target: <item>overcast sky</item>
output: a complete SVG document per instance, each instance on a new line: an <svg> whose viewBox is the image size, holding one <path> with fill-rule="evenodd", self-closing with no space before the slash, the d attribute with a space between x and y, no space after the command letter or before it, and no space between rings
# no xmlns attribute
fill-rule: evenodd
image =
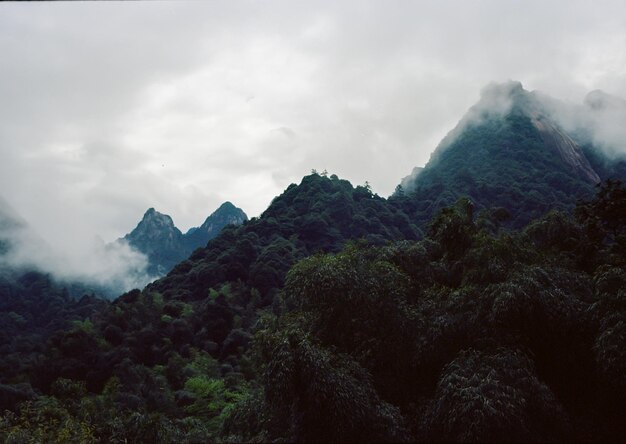
<svg viewBox="0 0 626 444"><path fill-rule="evenodd" d="M358 185L368 181L376 193L386 197L413 167L423 165L438 142L479 98L480 89L491 81L520 80L528 90L538 89L565 101L580 102L588 91L598 88L626 98L626 2L620 1L336 1L289 1L0 3L0 193L45 239L69 247L97 235L109 242L131 230L149 206L170 215L182 230L198 224L223 201L230 200L252 216L259 215L276 195L314 168L336 174Z"/></svg>

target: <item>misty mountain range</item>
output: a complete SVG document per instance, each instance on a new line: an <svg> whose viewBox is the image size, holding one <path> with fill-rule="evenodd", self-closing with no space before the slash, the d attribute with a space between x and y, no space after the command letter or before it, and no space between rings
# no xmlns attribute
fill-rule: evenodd
<svg viewBox="0 0 626 444"><path fill-rule="evenodd" d="M599 91L590 92L581 105L565 104L541 93L525 91L519 82L510 81L500 84L491 84L483 89L480 99L440 143L425 166L414 168L411 175L404 177L390 201L405 212L418 233L423 233L429 220L442 208L451 205L461 196L470 197L477 210L488 208L503 208L510 214L505 225L518 228L552 209L571 209L578 198L592 194L595 184L608 178L626 178L626 164L622 140L626 140L626 101ZM98 244L89 249L89 259L81 258L71 261L48 249L45 241L37 236L6 202L1 201L0 209L0 251L7 252L9 244L14 243L13 261L55 274L65 280L91 280L101 288L110 287L113 294L131 286L141 286L167 272L217 235L223 227L230 224L239 225L247 220L245 213L228 202L224 203L199 226L182 233L174 224L171 218L150 208L135 229L117 241L106 245Z"/></svg>
<svg viewBox="0 0 626 444"><path fill-rule="evenodd" d="M217 236L223 227L230 225L240 225L249 219L242 209L235 207L231 202L225 202L216 210L198 227L192 227L184 234L175 226L171 217L158 212L153 208L148 209L136 228L117 242L126 242L134 249L146 255L148 259L148 273L155 276L161 276L170 271L173 266L185 259L196 249L205 246L207 242Z"/></svg>
<svg viewBox="0 0 626 444"><path fill-rule="evenodd" d="M275 198L260 217L248 220L244 212L227 201L200 225L183 234L168 216L150 208L133 231L105 247L130 259L136 268L164 277L107 302L88 296L77 299L46 275L27 273L16 279L0 280L0 318L7 327L0 339L0 408L12 411L0 426L18 438L43 429L46 437L71 436L136 442L275 441L352 442L379 441L624 441L626 433L621 412L626 408L624 335L626 272L626 191L618 180L626 181L625 102L597 90L588 95L583 105L570 105L524 89L518 81L486 86L479 100L441 142L424 168L415 168L388 199L378 196L367 184L355 186L333 174L313 172ZM17 222L6 213L4 255L9 255ZM52 409L62 421L47 423L44 409ZM44 321L33 313L44 310L56 321Z"/></svg>
<svg viewBox="0 0 626 444"><path fill-rule="evenodd" d="M174 265L188 257L195 249L206 245L208 241L218 235L221 229L229 224L238 225L248 220L246 214L229 202L225 202L198 227L193 227L184 234L175 227L171 218L150 208L134 230L111 244L95 243L87 249L89 257L78 265L62 252L53 250L47 242L31 229L29 225L3 198L0 202L0 263L3 269L11 270L12 274L31 271L51 274L59 285L74 289L69 294L79 296L88 293L111 298L133 287L142 286L155 279L166 274Z"/></svg>

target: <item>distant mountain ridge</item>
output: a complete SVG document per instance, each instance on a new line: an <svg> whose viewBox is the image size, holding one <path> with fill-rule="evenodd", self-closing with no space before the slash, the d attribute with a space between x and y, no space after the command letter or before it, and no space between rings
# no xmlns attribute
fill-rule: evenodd
<svg viewBox="0 0 626 444"><path fill-rule="evenodd" d="M166 274L178 263L187 258L195 249L205 246L208 241L218 235L222 228L228 225L240 225L249 219L245 213L230 202L225 202L216 210L198 227L191 228L184 234L176 227L171 217L157 211L153 208L149 208L135 229L118 241L126 242L132 247L148 257L148 273L158 276Z"/></svg>

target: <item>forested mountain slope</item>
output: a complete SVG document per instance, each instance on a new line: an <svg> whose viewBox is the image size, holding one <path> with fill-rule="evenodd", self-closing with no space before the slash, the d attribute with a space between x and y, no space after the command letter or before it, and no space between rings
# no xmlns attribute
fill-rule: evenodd
<svg viewBox="0 0 626 444"><path fill-rule="evenodd" d="M417 239L421 232L400 209L396 208L363 186L353 187L350 183L335 176L327 177L315 173L303 178L300 185L291 184L281 196L276 197L263 214L238 228L227 228L205 248L197 251L187 260L176 266L168 276L150 285L148 289L179 299L202 299L206 297L208 289L225 282L240 282L259 291L262 296L271 298L276 290L282 286L284 275L296 261L317 252L332 252L340 250L347 240L364 238L370 243L379 245L391 240Z"/></svg>
<svg viewBox="0 0 626 444"><path fill-rule="evenodd" d="M18 406L14 398L0 424L0 430L10 443L45 435L48 441L64 436L75 440L115 442L293 441L529 441L570 440L622 442L626 435L621 415L626 405L624 344L626 267L626 189L614 182L604 185L596 199L578 207L576 219L554 212L516 233L499 231L492 212L477 217L466 200L437 214L425 239L380 245L364 242L334 247L335 254L317 253L291 267L282 290L258 291L236 266L243 258L232 254L244 246L226 249L248 226L229 228L209 244L206 257L195 256L148 289L127 293L91 318L53 336L44 351L45 358L32 364L29 371L6 380L5 391L18 391L33 402ZM195 262L214 267L223 279L214 283L187 280ZM281 197L297 197L306 190L319 190L335 179L309 176ZM310 239L292 250L319 247ZM248 249L255 247L249 235L243 238ZM378 200L367 192L369 202Z"/></svg>
<svg viewBox="0 0 626 444"><path fill-rule="evenodd" d="M626 163L623 157L608 157L586 137L583 131L569 132L562 128L547 98L524 90L519 82L510 82L502 84L494 84L484 89L480 100L438 146L427 165L404 179L395 197L402 197L403 208L420 224L425 224L443 207L453 204L461 196L469 196L477 209L502 207L510 213L509 226L518 228L552 209L571 210L578 199L591 197L596 183L611 178L626 179Z"/></svg>

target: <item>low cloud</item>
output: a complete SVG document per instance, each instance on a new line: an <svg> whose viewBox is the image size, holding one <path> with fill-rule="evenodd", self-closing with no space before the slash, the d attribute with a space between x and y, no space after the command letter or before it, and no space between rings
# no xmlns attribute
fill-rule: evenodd
<svg viewBox="0 0 626 444"><path fill-rule="evenodd" d="M583 143L590 143L611 159L622 158L626 156L626 100L600 90L596 90L587 94L582 104L573 104L553 99L536 92L537 97L544 106L550 116L564 129L573 134Z"/></svg>
<svg viewBox="0 0 626 444"><path fill-rule="evenodd" d="M587 95L583 112L585 121L589 130L593 143L600 148L607 154L614 157L621 157L626 156L626 101L598 90L594 91Z"/></svg>
<svg viewBox="0 0 626 444"><path fill-rule="evenodd" d="M23 219L4 202L0 200L0 267L16 270L35 270L52 275L57 281L71 283L80 283L107 297L114 297L133 288L141 288L156 278L146 272L148 261L146 256L136 251L124 242L105 243L96 237L90 242L82 242L79 248L72 249L64 248L55 248L34 232Z"/></svg>

